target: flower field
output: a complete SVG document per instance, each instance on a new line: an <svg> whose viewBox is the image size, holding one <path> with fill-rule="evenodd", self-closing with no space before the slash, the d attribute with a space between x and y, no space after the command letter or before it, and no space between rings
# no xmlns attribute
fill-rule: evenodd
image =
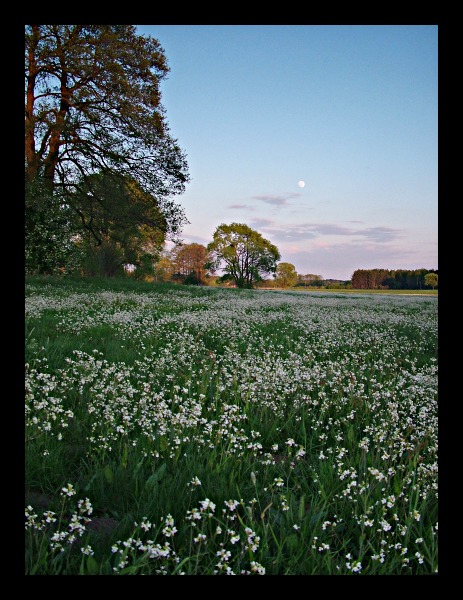
<svg viewBox="0 0 463 600"><path fill-rule="evenodd" d="M26 574L98 574L295 575L432 574L438 572L437 367L437 297L261 291L117 282L66 281L30 278L26 279L26 401L25 406Z"/></svg>

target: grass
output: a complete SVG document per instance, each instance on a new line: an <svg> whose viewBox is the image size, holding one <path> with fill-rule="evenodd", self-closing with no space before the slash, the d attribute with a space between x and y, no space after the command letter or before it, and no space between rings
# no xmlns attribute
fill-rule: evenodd
<svg viewBox="0 0 463 600"><path fill-rule="evenodd" d="M305 288L299 287L295 288L291 288L291 291L296 292L319 292L347 294L369 294L408 295L415 295L438 296L438 290L426 289L366 289L344 288L334 288L316 287L311 287ZM282 288L276 288L277 291L289 291Z"/></svg>
<svg viewBox="0 0 463 600"><path fill-rule="evenodd" d="M26 539L25 574L279 574L429 574L437 572L437 297L271 292L140 283L133 280L76 280L34 277L26 279Z"/></svg>

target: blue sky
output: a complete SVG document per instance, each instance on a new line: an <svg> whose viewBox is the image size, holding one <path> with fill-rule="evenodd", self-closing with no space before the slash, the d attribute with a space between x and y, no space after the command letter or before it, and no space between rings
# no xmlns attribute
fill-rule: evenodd
<svg viewBox="0 0 463 600"><path fill-rule="evenodd" d="M184 194L176 197L190 222L183 230L184 242L208 244L218 224L236 222L249 224L279 248L282 261L293 263L298 273L313 273L327 278L350 279L356 269L384 268L393 269L437 268L438 182L438 26L428 25L140 25L137 32L158 39L164 49L171 71L161 85L162 99L171 133L186 153L191 179Z"/></svg>

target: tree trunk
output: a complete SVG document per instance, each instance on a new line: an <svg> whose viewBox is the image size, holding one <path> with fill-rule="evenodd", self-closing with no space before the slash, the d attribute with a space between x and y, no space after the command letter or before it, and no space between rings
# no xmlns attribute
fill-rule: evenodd
<svg viewBox="0 0 463 600"><path fill-rule="evenodd" d="M61 70L60 79L60 106L59 111L56 116L56 121L51 134L49 145L49 152L45 162L45 167L44 176L46 180L53 184L55 170L59 159L59 150L61 143L62 133L65 125L66 117L70 108L70 102L71 92L68 87L68 74L63 54L59 46L59 57Z"/></svg>
<svg viewBox="0 0 463 600"><path fill-rule="evenodd" d="M36 79L38 72L35 57L35 51L38 44L39 34L37 25L32 25L33 39L29 49L28 58L27 94L26 103L25 138L25 152L27 167L26 173L29 181L31 181L36 177L38 169L38 157L35 149L34 118L33 114L34 106L34 92Z"/></svg>

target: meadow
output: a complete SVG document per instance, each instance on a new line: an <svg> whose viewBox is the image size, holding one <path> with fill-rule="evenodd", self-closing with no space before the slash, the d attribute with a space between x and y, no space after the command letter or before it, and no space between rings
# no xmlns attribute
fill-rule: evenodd
<svg viewBox="0 0 463 600"><path fill-rule="evenodd" d="M217 575L420 575L438 572L437 296L243 290L139 283L130 279L110 281L27 277L26 281L25 366L25 573L29 575Z"/></svg>

